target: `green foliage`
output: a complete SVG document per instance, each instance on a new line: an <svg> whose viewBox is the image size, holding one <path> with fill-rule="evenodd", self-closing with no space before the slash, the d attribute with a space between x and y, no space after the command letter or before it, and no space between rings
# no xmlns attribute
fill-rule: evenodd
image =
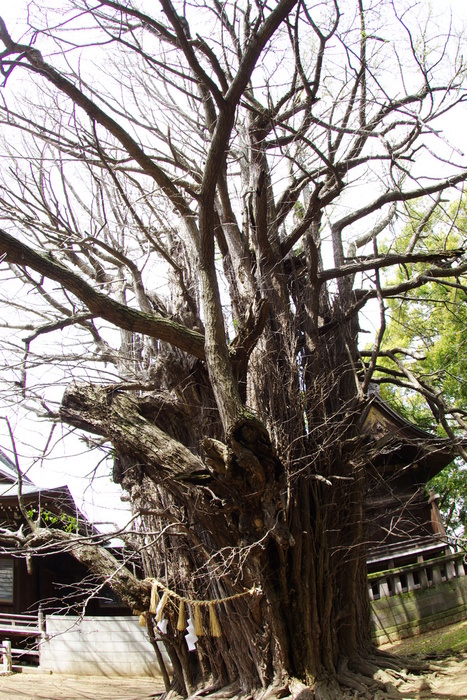
<svg viewBox="0 0 467 700"><path fill-rule="evenodd" d="M396 306L393 301L391 311L390 332L386 341L387 347L409 347L417 359L409 360L410 369L425 383L445 396L451 406L467 406L467 296L464 291L441 283L427 283L425 288L417 290L409 304Z"/></svg>
<svg viewBox="0 0 467 700"><path fill-rule="evenodd" d="M447 653L467 651L467 621L462 621L445 627L401 641L390 651L397 656L405 657L408 656L415 656L424 658L428 655L432 658L437 655L441 656Z"/></svg>
<svg viewBox="0 0 467 700"><path fill-rule="evenodd" d="M294 205L293 209L294 211L294 215L297 221L302 221L304 217L305 213L305 208L301 202L297 201Z"/></svg>
<svg viewBox="0 0 467 700"><path fill-rule="evenodd" d="M462 431L450 412L454 409L467 412L467 309L466 276L439 278L388 302L388 325L382 350L407 349L410 354L396 353L397 359L423 387L430 389L434 395L442 396L446 406L449 425L455 434ZM382 380L381 394L400 414L423 428L434 430L444 436L436 408L430 405L422 394L408 388L410 381L389 357L383 357L379 363L381 370L377 375ZM448 467L429 484L440 496L440 508L449 532L464 536L467 516L467 469L456 462ZM462 248L467 227L467 198L455 207L447 218L436 212L424 227L413 252ZM401 234L390 246L393 251L404 252L423 218L423 211L411 209L412 218ZM401 265L390 284L397 284L406 280L406 268ZM385 372L383 368L397 373L396 384L384 383ZM424 263L416 263L417 273L423 274L425 267ZM458 215L453 225L454 214Z"/></svg>
<svg viewBox="0 0 467 700"><path fill-rule="evenodd" d="M382 349L407 348L411 354L399 358L410 371L426 386L443 395L449 407L467 407L467 293L462 287L467 280L458 277L439 278L388 302L389 322ZM414 252L433 252L437 250L456 249L463 246L463 233L467 227L467 200L463 201L454 226L449 220L438 213L433 215L417 242ZM421 425L433 424L433 419L422 397L414 396L408 399L406 392L394 388L385 390L386 397L393 403L400 402L397 408ZM412 219L400 235L390 246L393 251L402 252L406 250L417 227L423 219L423 213L412 208ZM397 284L406 280L406 267L401 265L391 283ZM427 266L422 262L414 265L418 274L423 274ZM391 360L383 358L380 365L395 369ZM407 384L407 380L401 377L401 381Z"/></svg>
<svg viewBox="0 0 467 700"><path fill-rule="evenodd" d="M438 475L432 479L429 485L440 497L439 506L448 532L461 537L465 537L467 521L467 468L456 461L447 467Z"/></svg>
<svg viewBox="0 0 467 700"><path fill-rule="evenodd" d="M75 517L62 513L59 515L53 513L47 510L41 509L40 512L40 525L46 527L57 529L70 533L76 532L77 528L77 521ZM28 514L33 520L37 521L39 515L39 511L34 507L28 508Z"/></svg>

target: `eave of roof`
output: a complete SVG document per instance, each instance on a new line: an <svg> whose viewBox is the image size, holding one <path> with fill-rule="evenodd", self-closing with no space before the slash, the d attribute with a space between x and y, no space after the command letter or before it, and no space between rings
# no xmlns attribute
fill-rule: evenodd
<svg viewBox="0 0 467 700"><path fill-rule="evenodd" d="M18 470L16 466L4 452L0 448L0 478L2 477L8 481L17 482L18 476ZM22 481L24 486L29 485L34 486L33 482L26 475L22 475Z"/></svg>
<svg viewBox="0 0 467 700"><path fill-rule="evenodd" d="M402 417L387 404L378 394L371 396L361 416L361 425L362 433L373 436L375 449L377 451L376 462L380 463L405 464L407 469L417 470L417 477L420 482L427 481L453 461L457 454L455 446L450 439L441 437L426 431Z"/></svg>

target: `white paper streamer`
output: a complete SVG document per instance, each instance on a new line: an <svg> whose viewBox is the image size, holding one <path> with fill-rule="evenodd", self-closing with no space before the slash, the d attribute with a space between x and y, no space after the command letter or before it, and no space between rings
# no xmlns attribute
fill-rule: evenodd
<svg viewBox="0 0 467 700"><path fill-rule="evenodd" d="M199 640L194 631L194 625L192 617L191 608L190 610L190 616L188 620L187 629L187 633L185 636L185 638L189 651L196 651L196 642Z"/></svg>
<svg viewBox="0 0 467 700"><path fill-rule="evenodd" d="M162 619L158 624L157 622L157 626L160 632L165 635L167 633L167 629L168 621L166 618L162 618Z"/></svg>

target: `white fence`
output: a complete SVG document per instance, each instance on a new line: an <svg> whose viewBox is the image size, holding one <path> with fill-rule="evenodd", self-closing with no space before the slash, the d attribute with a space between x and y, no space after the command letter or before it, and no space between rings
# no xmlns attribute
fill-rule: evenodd
<svg viewBox="0 0 467 700"><path fill-rule="evenodd" d="M87 617L81 618L69 616L48 615L46 619L46 639L41 643L40 658L40 666L42 670L49 670L55 673L67 673L79 675L106 675L145 676L160 677L160 672L155 652L150 642L145 628L140 627L138 617Z"/></svg>
<svg viewBox="0 0 467 700"><path fill-rule="evenodd" d="M12 665L13 658L15 666L27 662L37 665L39 662L39 646L45 634L44 618L40 610L35 614L20 614L0 613L0 635L3 670L4 674Z"/></svg>

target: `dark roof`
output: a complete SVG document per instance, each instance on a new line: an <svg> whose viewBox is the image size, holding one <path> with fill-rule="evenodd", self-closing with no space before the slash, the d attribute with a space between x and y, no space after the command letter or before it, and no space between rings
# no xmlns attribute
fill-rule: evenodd
<svg viewBox="0 0 467 700"><path fill-rule="evenodd" d="M0 489L1 487L1 482L10 482L15 483L17 482L18 472L16 465L12 462L6 454L0 449ZM22 481L24 486L34 486L33 482L25 475L22 475Z"/></svg>
<svg viewBox="0 0 467 700"><path fill-rule="evenodd" d="M21 474L21 494L25 506L39 505L56 514L63 513L74 516L78 510L70 491L66 485L53 488L44 488L36 486L27 475ZM8 456L0 448L0 512L11 513L18 510L18 471L16 466ZM80 516L84 521L84 517L80 512Z"/></svg>
<svg viewBox="0 0 467 700"><path fill-rule="evenodd" d="M426 431L402 417L387 404L378 394L374 394L370 398L361 418L361 428L363 433L369 435L373 438L377 452L376 462L390 464L395 466L403 464L407 468L416 469L418 479L425 482L437 474L455 459L457 453L451 440Z"/></svg>

